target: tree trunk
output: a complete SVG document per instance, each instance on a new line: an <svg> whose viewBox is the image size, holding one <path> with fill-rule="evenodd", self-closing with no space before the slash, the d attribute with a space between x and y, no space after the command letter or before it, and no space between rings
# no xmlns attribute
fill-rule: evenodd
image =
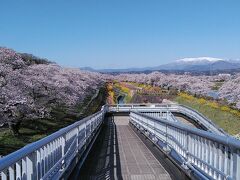
<svg viewBox="0 0 240 180"><path fill-rule="evenodd" d="M10 122L8 123L9 127L10 130L14 136L18 136L20 133L19 132L21 122L20 124L20 122L14 123L16 122L12 123L14 122Z"/></svg>

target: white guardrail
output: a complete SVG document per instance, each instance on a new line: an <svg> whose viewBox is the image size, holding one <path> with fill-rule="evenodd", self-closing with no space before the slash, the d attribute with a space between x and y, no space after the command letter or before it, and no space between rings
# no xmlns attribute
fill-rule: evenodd
<svg viewBox="0 0 240 180"><path fill-rule="evenodd" d="M149 137L157 144L164 144L162 148L168 151L173 151L177 153L184 165L191 169L195 169L197 172L201 172L203 174L202 178L209 179L229 179L240 180L240 141L229 136L224 136L183 125L172 121L161 120L161 119L152 117L139 112L130 112L130 122L142 131L147 132Z"/></svg>
<svg viewBox="0 0 240 180"><path fill-rule="evenodd" d="M72 160L76 157L77 153L83 150L89 142L100 126L104 118L106 108L103 106L102 110L73 124L54 133L36 142L30 144L17 151L10 154L0 159L0 174L1 172L0 180L15 180L45 179L59 179L65 172L68 168L72 162Z"/></svg>
<svg viewBox="0 0 240 180"><path fill-rule="evenodd" d="M173 104L169 105L161 104L150 105L132 104L128 105L109 105L105 106L98 112L56 132L36 142L30 144L17 151L10 154L0 159L0 180L43 179L60 179L71 166L74 159L79 156L82 157L83 152L92 140L94 135L97 134L99 128L103 121L106 112L130 112L131 122L139 128L147 131L160 141L162 141L170 148L178 153L190 168L197 168L203 171L210 177L217 179L231 178L236 180L240 180L240 145L239 141L228 136L222 136L224 133L209 120L197 112L185 106ZM182 125L174 121L174 116L169 112L178 112L185 113L198 121L208 127L212 133L187 126ZM163 118L165 116L171 119L170 121L145 115L140 112L155 112L159 113L164 112Z"/></svg>
<svg viewBox="0 0 240 180"><path fill-rule="evenodd" d="M164 120L179 122L179 121L168 109L167 111L155 112L156 111L152 112L151 111L149 112L145 111L141 111L141 113L142 113L149 116L157 118L166 119Z"/></svg>
<svg viewBox="0 0 240 180"><path fill-rule="evenodd" d="M141 112L149 112L147 113L154 112L167 112L167 111L180 113L183 114L192 119L200 125L204 127L209 131L213 132L220 135L228 135L224 130L220 128L216 125L210 120L197 111L189 107L182 105L173 103L171 104L125 104L113 105L109 106L109 111L112 112L129 112L133 110L135 110Z"/></svg>

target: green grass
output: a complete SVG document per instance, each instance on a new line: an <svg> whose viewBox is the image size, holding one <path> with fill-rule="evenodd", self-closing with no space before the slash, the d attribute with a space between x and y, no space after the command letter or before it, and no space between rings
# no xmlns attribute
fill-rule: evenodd
<svg viewBox="0 0 240 180"><path fill-rule="evenodd" d="M201 113L205 116L212 120L213 122L223 129L228 133L232 135L236 135L236 134L240 133L240 117L231 113L232 112L223 111L220 109L213 108L205 104L201 104L197 102L199 101L194 100L190 101L185 99L185 98L178 96L174 99L174 100L179 103L193 108Z"/></svg>
<svg viewBox="0 0 240 180"><path fill-rule="evenodd" d="M18 136L14 136L10 131L8 128L2 128L0 131L0 153L1 155L5 155L10 153L30 143L38 140L74 122L74 120L70 120L65 117L66 115L63 109L59 109L54 111L54 114L55 118L51 119L43 119L31 120L23 122L19 131L20 134Z"/></svg>

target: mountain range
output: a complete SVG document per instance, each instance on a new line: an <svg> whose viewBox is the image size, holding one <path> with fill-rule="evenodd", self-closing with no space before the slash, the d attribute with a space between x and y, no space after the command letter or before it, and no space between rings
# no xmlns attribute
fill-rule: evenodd
<svg viewBox="0 0 240 180"><path fill-rule="evenodd" d="M227 60L218 58L206 57L199 57L195 58L186 58L180 59L170 63L161 65L154 67L135 68L119 69L94 69L90 67L84 67L79 69L90 71L108 73L113 73L134 72L155 71L175 71L196 72L207 72L211 71L238 70L240 69L240 61L238 60Z"/></svg>

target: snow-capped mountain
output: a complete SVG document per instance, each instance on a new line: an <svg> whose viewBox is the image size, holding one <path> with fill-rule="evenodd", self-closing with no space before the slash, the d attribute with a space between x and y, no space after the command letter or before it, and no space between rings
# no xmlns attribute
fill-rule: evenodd
<svg viewBox="0 0 240 180"><path fill-rule="evenodd" d="M173 62L154 67L137 68L121 69L108 69L96 70L88 68L81 68L83 69L92 71L105 72L135 72L154 71L187 71L185 72L192 71L196 72L209 71L214 71L231 70L240 69L240 61L238 60L227 60L219 58L207 57L197 57L195 58L185 58L176 60Z"/></svg>
<svg viewBox="0 0 240 180"><path fill-rule="evenodd" d="M236 69L240 68L240 61L228 60L218 58L206 57L199 57L195 58L186 58L180 59L168 64L157 66L158 70L175 70L194 71L202 71L219 70Z"/></svg>
<svg viewBox="0 0 240 180"><path fill-rule="evenodd" d="M185 58L177 60L175 61L178 62L210 62L223 61L223 59L210 57L198 57L196 58Z"/></svg>
<svg viewBox="0 0 240 180"><path fill-rule="evenodd" d="M196 58L185 58L176 60L175 63L181 63L196 64L209 64L214 63L220 61L224 61L224 59L217 58L207 57L198 57Z"/></svg>

